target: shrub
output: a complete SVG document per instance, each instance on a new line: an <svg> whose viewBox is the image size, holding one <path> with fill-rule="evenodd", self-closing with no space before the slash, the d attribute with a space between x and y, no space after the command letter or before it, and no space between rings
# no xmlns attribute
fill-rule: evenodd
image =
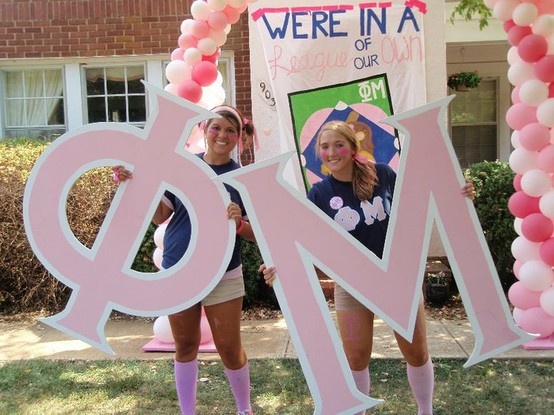
<svg viewBox="0 0 554 415"><path fill-rule="evenodd" d="M28 242L24 228L22 208L26 181L35 162L50 143L42 141L23 139L0 139L0 313L7 314L26 312L40 312L51 314L61 311L67 303L71 290L52 276L37 259ZM117 188L111 178L111 171L108 167L91 169L78 179L68 194L67 205L68 222L76 238L87 248L92 246L99 231ZM243 262L246 291L245 307L262 305L276 308L278 304L272 289L266 286L257 271L262 261L257 246L253 243L246 242L243 246ZM145 272L153 272L157 270L152 259L155 246L153 237L156 227L152 223L146 233L132 266L134 270Z"/></svg>
<svg viewBox="0 0 554 415"><path fill-rule="evenodd" d="M514 218L508 210L508 200L514 192L513 183L514 174L507 163L498 161L476 163L469 166L465 173L466 177L472 181L476 190L476 196L474 204L479 219L502 285L505 291L516 281L513 271L513 264L514 260L511 254L511 244L517 236L513 226Z"/></svg>

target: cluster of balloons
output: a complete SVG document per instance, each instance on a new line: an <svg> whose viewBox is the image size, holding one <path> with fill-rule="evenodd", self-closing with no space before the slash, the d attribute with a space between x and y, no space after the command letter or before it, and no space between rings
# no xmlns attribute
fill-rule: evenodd
<svg viewBox="0 0 554 415"><path fill-rule="evenodd" d="M518 279L509 289L508 297L514 308L513 314L516 324L524 330L543 338L549 338L554 332L554 175L554 0L484 0L495 16L502 21L511 47L507 56L509 64L508 79L513 86L512 104L506 115L507 123L513 131L511 139L514 150L509 157L509 165L515 174L514 181L515 192L509 199L508 207L514 218L514 227L518 235L512 244L512 253L515 259L514 273Z"/></svg>
<svg viewBox="0 0 554 415"><path fill-rule="evenodd" d="M217 67L217 63L221 53L221 47L226 41L232 25L238 21L242 12L255 0L195 0L191 5L190 11L192 18L186 19L181 23L178 41L178 47L171 52L171 62L167 65L165 74L169 84L165 87L166 91L179 96L208 110L225 102L225 92L222 85L223 79Z"/></svg>
<svg viewBox="0 0 554 415"><path fill-rule="evenodd" d="M156 318L154 322L153 329L154 336L162 343L174 343L174 341L168 317L167 315L163 315ZM162 269L163 244L164 236L169 220L159 225L156 229L153 237L156 247L153 254L153 261L158 269ZM212 342L213 337L203 306L201 312L201 343L200 341L201 346Z"/></svg>

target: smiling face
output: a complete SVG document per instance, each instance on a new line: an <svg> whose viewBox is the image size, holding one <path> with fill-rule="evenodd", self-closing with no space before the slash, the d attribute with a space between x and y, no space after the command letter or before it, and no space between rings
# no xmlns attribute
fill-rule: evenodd
<svg viewBox="0 0 554 415"><path fill-rule="evenodd" d="M353 172L353 156L357 150L352 146L350 141L337 131L330 129L322 131L319 137L318 142L319 155L322 161L327 168L336 179L344 181L351 181Z"/></svg>
<svg viewBox="0 0 554 415"><path fill-rule="evenodd" d="M229 161L231 157L231 153L238 143L239 135L239 131L237 125L224 117L209 120L205 128L205 135L207 147L207 151L205 157L208 162L215 164Z"/></svg>

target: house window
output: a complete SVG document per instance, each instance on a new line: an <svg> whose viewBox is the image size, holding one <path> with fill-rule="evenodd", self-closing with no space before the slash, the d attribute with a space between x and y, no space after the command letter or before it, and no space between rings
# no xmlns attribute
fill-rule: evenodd
<svg viewBox="0 0 554 415"><path fill-rule="evenodd" d="M53 139L66 132L63 87L63 75L61 69L20 70L8 70L4 72L4 115L5 124L4 133L6 137L18 137L37 138L49 140Z"/></svg>
<svg viewBox="0 0 554 415"><path fill-rule="evenodd" d="M138 126L143 126L146 119L146 109L145 88L141 80L146 78L143 64L135 66L93 67L85 67L86 85L87 123L104 122L123 122Z"/></svg>
<svg viewBox="0 0 554 415"><path fill-rule="evenodd" d="M496 80L482 80L478 87L467 92L458 92L451 104L450 116L452 133L451 134L453 145L459 161L462 168L466 168L471 164L483 161L493 161L498 158L497 145L497 89Z"/></svg>

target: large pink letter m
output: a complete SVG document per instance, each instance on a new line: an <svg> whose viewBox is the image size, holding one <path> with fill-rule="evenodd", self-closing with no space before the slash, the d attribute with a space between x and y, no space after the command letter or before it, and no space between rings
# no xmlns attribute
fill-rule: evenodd
<svg viewBox="0 0 554 415"><path fill-rule="evenodd" d="M264 261L275 266L279 277L275 289L316 406L316 413L326 414L351 413L373 406L378 402L357 393L314 270L314 265L319 267L404 337L411 340L415 323L416 310L421 299L421 290L432 225L436 223L475 335L475 348L466 365L471 365L528 341L531 337L515 326L473 206L460 192L464 179L442 122L450 97L392 117L385 121L405 134L392 211L383 258L377 258L288 184L283 178L283 169L291 154L255 164L218 178L236 187L245 201Z"/></svg>

